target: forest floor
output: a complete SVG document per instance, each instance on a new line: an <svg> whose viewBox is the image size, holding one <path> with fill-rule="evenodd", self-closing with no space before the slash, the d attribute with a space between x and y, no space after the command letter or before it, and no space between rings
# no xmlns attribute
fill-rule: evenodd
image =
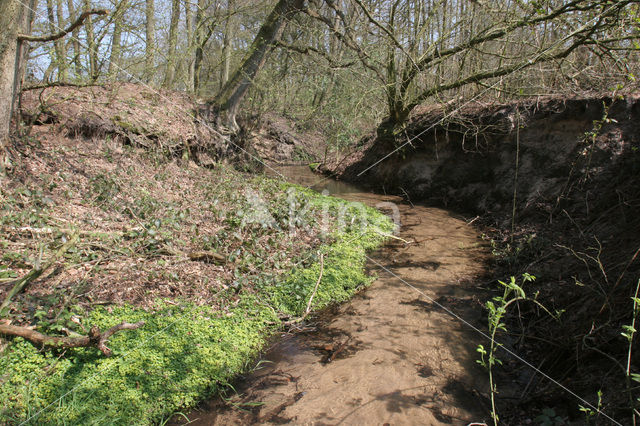
<svg viewBox="0 0 640 426"><path fill-rule="evenodd" d="M0 300L4 299L14 281L52 260L50 267L12 302L7 322L53 335L85 335L91 326L108 327L124 322L146 321L141 329L118 332L108 343L114 354L108 359L95 348L46 350L20 338L0 339L0 398L7 402L0 412L0 423L156 422L225 388L239 372L247 371L271 335L305 315L308 301L315 310L347 299L373 280L363 271L367 251L379 245L393 225L377 211L366 208L364 220L375 232L325 226L319 216L328 211L330 224L364 210L285 182L237 171L262 169L265 163L310 162L322 158L321 137L300 138L286 120L270 116L243 123L248 132L235 144L207 125L205 113L186 96L123 84L76 89L56 88L24 95L25 134L13 145L14 171L0 186ZM484 235L478 246L494 255L481 261L495 273L476 289L489 299L504 289L497 281L531 272L539 278L525 289L561 320L526 302L505 317L506 332L499 334L500 342L541 370L535 370L505 355L495 373L499 391L498 412L506 425L545 420L558 423L608 420L585 407L587 403L618 419L630 418L629 400L638 396L632 381L640 355L622 334L638 313L632 300L639 281L640 193L638 96L622 98L552 99L476 106L445 122L437 106L418 111L406 130L413 143L371 170L360 183L403 195L409 201L445 206L465 213ZM386 351L402 358L393 366L407 365L408 382L443 381L444 399L427 401L421 393L379 393L383 411L401 413L432 403L433 422L477 418L478 406L452 411L470 388L457 379L448 387L436 358L413 359L393 346ZM302 382L275 380L288 403L271 398L269 382L281 367L256 373L256 387L228 402L248 411L233 411L228 421L259 421L275 413L272 420L306 418L298 403L299 387L307 383L311 397L324 376L323 364L310 365ZM368 332L372 343L358 346L345 365L377 364L359 359L381 344L375 314L393 305L363 296L344 306L330 326L328 346L338 338ZM394 149L370 138L333 170L351 177ZM390 269L437 276L447 269L428 260L387 265ZM431 305L400 299L399 311L412 325L419 315L432 315ZM473 324L488 313L474 297L458 307ZM332 409L332 397L357 385L340 385L347 372L325 387L333 390L318 401ZM433 289L433 299L455 304L460 295L448 296L446 287ZM425 343L397 332L397 346ZM483 395L477 400L486 405L488 392L479 384L469 385ZM582 402L559 388L558 383L578 393ZM376 298L392 286L373 287ZM416 245L414 256L432 256ZM291 219L292 206L303 214ZM443 349L441 359L456 357ZM419 283L427 278L414 276L410 282ZM314 357L323 352L314 342ZM337 419L327 410L327 421Z"/></svg>
<svg viewBox="0 0 640 426"><path fill-rule="evenodd" d="M206 160L226 149L213 131L193 116L195 105L179 94L165 102L170 93L149 94L131 84L110 88L65 89L26 96L23 106L32 122L27 134L13 144L14 172L0 185L0 299L4 300L14 281L47 263L51 266L11 301L9 314L2 323L30 328L51 335L69 336L84 335L94 325L103 330L119 323L145 321L141 329L118 332L107 343L113 354L108 358L95 348L46 349L18 337L0 339L0 423L99 423L120 424L159 422L170 414L226 387L234 376L245 369L274 332L306 314L308 305L316 310L347 299L372 281L363 268L367 251L379 246L394 224L375 209L358 206L274 179L239 172L230 165ZM349 223L367 224L363 227L326 225L320 220L324 211L332 225L340 215Z"/></svg>

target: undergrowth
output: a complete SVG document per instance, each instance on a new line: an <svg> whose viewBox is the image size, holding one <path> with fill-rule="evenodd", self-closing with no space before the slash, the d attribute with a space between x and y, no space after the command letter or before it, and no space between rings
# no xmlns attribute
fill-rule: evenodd
<svg viewBox="0 0 640 426"><path fill-rule="evenodd" d="M312 302L315 310L347 299L373 279L364 273L365 252L378 246L393 228L392 222L376 210L269 179L247 177L221 165L213 171L153 164L121 150L90 150L82 145L70 149L57 145L71 164L39 180L29 176L16 177L10 186L0 189L0 226L6 234L1 240L0 284L25 274L41 256L46 258L73 233L79 234L79 242L58 261L56 270L34 284L13 302L9 320L49 334L84 333L93 325L103 330L119 323L145 321L144 327L115 334L108 343L114 354L108 359L95 347L60 350L43 349L19 337L6 339L0 358L0 423L57 424L146 424L163 421L173 413L227 387L235 376L245 370L272 334L288 319L303 316L322 267L324 276ZM225 259L220 265L192 261L188 255L196 251L214 252ZM303 213L301 217L289 215L292 200ZM344 227L335 226L339 216L344 218ZM323 223L322 214L328 214L329 227ZM78 158L68 153L80 149ZM88 171L83 175L75 172L80 168ZM109 164L120 163L116 170Z"/></svg>

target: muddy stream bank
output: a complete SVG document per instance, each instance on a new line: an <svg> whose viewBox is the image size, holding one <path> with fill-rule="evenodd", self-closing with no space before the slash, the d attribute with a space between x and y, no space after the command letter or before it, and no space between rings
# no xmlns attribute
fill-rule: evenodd
<svg viewBox="0 0 640 426"><path fill-rule="evenodd" d="M490 420L488 408L481 395L487 393L486 372L475 363L477 343L484 343L478 335L430 301L435 300L467 319L478 321L483 314L475 286L484 274L488 251L476 231L461 218L444 210L405 203L401 198L363 192L356 188L340 182L326 180L313 188L349 200L362 202L374 206L381 202L394 202L399 208L401 224L398 236L412 244L394 240L372 255L368 268L379 277L371 286L350 301L310 319L298 332L282 335L263 356L259 368L234 384L236 393L227 400L213 399L187 415L193 424L368 424L465 424ZM305 168L292 166L278 169L291 182L310 185L322 179Z"/></svg>

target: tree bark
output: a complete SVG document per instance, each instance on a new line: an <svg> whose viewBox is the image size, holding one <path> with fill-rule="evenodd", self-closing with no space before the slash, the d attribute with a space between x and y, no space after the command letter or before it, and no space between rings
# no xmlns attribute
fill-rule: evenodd
<svg viewBox="0 0 640 426"><path fill-rule="evenodd" d="M231 51L231 41L234 36L234 24L232 20L232 10L235 5L235 0L227 0L227 12L225 20L225 25L222 54L223 63L221 72L220 87L221 89L228 82L230 73Z"/></svg>
<svg viewBox="0 0 640 426"><path fill-rule="evenodd" d="M112 43L109 63L108 74L110 80L116 80L118 74L121 69L121 63L122 49L121 42L125 12L128 7L128 0L122 0L118 5L115 12L114 21L114 28L112 38Z"/></svg>
<svg viewBox="0 0 640 426"><path fill-rule="evenodd" d="M97 80L98 76L98 69L97 52L94 32L93 21L91 16L89 16L86 22L86 33L88 54L89 64L89 76L91 81ZM90 7L90 0L84 0L84 7L87 11Z"/></svg>
<svg viewBox="0 0 640 426"><path fill-rule="evenodd" d="M279 0L274 8L260 29L241 64L222 88L214 101L218 114L218 126L225 126L232 132L238 132L236 117L240 103L259 71L265 63L267 56L281 36L289 20L304 8L304 0Z"/></svg>
<svg viewBox="0 0 640 426"><path fill-rule="evenodd" d="M123 330L133 330L144 326L144 321L136 323L128 323L124 322L101 332L97 326L91 327L87 336L71 337L51 336L45 335L29 328L5 324L0 324L0 334L15 336L21 337L39 345L55 348L62 349L82 347L96 347L106 356L110 356L112 353L111 349L106 346L108 339L114 334Z"/></svg>
<svg viewBox="0 0 640 426"><path fill-rule="evenodd" d="M0 97L0 177L5 174L6 169L10 167L8 152L10 129L15 94L14 89L16 80L17 36L21 28L25 12L21 2L18 0L2 0L0 3L0 37L0 93L3 93Z"/></svg>
<svg viewBox="0 0 640 426"><path fill-rule="evenodd" d="M153 80L155 67L155 7L154 0L146 0L145 11L145 35L146 39L145 48L145 81L148 83Z"/></svg>
<svg viewBox="0 0 640 426"><path fill-rule="evenodd" d="M169 41L165 77L162 86L165 88L171 88L175 77L177 40L178 32L178 27L180 16L180 0L173 0L171 18L169 32Z"/></svg>

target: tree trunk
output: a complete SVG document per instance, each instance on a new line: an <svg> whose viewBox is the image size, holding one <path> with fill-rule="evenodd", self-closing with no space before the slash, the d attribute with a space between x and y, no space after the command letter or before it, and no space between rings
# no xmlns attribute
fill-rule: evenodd
<svg viewBox="0 0 640 426"><path fill-rule="evenodd" d="M390 115L380 123L377 129L377 138L382 142L393 142L397 141L399 137L405 129L411 110L406 107L400 102L390 106Z"/></svg>
<svg viewBox="0 0 640 426"><path fill-rule="evenodd" d="M5 170L10 166L7 149L9 141L10 127L14 101L14 92L16 77L16 71L17 35L20 30L24 12L22 4L19 0L2 0L0 3L0 37L0 93L3 93L0 97L0 177L5 174Z"/></svg>
<svg viewBox="0 0 640 426"><path fill-rule="evenodd" d="M87 47L88 51L89 67L89 76L91 81L97 80L98 76L98 69L97 52L92 18L90 15L85 22L86 27ZM85 10L89 10L91 5L90 4L90 0L84 0L84 6Z"/></svg>
<svg viewBox="0 0 640 426"><path fill-rule="evenodd" d="M180 16L180 0L173 0L171 18L169 32L169 39L166 70L165 77L162 86L165 88L171 88L175 77L176 57L176 52L178 31L178 27Z"/></svg>
<svg viewBox="0 0 640 426"><path fill-rule="evenodd" d="M186 55L186 64L187 68L186 77L187 78L185 86L187 91L191 90L194 86L194 60L191 54L194 50L194 15L191 0L184 0L185 18L187 37L187 44L188 54Z"/></svg>
<svg viewBox="0 0 640 426"><path fill-rule="evenodd" d="M203 50L206 43L203 26L205 17L205 11L206 5L205 0L198 0L198 4L195 18L194 31L194 37L195 49L193 71L193 92L197 97L200 86L200 75L203 59Z"/></svg>
<svg viewBox="0 0 640 426"><path fill-rule="evenodd" d="M49 56L50 62L47 68L44 73L43 78L43 82L47 83L51 82L51 75L55 69L58 62L59 55L58 54L58 45L59 41L55 41L53 45L54 47L52 52L50 49ZM47 19L49 31L52 34L56 32L56 28L54 15L53 4L52 0L46 0L47 15Z"/></svg>
<svg viewBox="0 0 640 426"><path fill-rule="evenodd" d="M145 34L146 40L145 49L145 69L144 73L147 84L153 80L155 67L155 7L154 0L146 0L145 15Z"/></svg>
<svg viewBox="0 0 640 426"><path fill-rule="evenodd" d="M82 77L82 73L81 52L79 39L80 33L80 28L75 28L72 33L72 39L70 40L73 50L73 54L74 72L76 80L80 80ZM75 7L72 0L67 0L67 5L69 13L69 21L74 22L77 18Z"/></svg>
<svg viewBox="0 0 640 426"><path fill-rule="evenodd" d="M62 39L54 41L56 46L58 65L58 81L62 82L66 81L68 77L67 72L67 47L65 41ZM66 25L63 8L62 0L56 0L56 10L57 26L54 32L52 30L52 35L63 29Z"/></svg>
<svg viewBox="0 0 640 426"><path fill-rule="evenodd" d="M121 41L123 28L123 24L125 12L128 7L128 0L122 0L118 5L115 12L114 21L114 26L108 72L109 79L113 81L117 79L117 76L122 66L121 62L122 50Z"/></svg>
<svg viewBox="0 0 640 426"><path fill-rule="evenodd" d="M225 21L225 27L223 41L223 46L222 55L223 63L221 72L220 87L221 89L228 82L230 73L231 51L231 41L235 32L232 20L232 9L235 4L235 0L227 0L227 13Z"/></svg>
<svg viewBox="0 0 640 426"><path fill-rule="evenodd" d="M236 132L238 128L236 121L236 116L240 103L257 74L264 64L268 54L273 48L274 44L281 36L289 19L302 10L305 0L279 0L274 8L260 29L241 64L228 81L222 88L214 101L218 110L218 125L225 126L232 132Z"/></svg>

